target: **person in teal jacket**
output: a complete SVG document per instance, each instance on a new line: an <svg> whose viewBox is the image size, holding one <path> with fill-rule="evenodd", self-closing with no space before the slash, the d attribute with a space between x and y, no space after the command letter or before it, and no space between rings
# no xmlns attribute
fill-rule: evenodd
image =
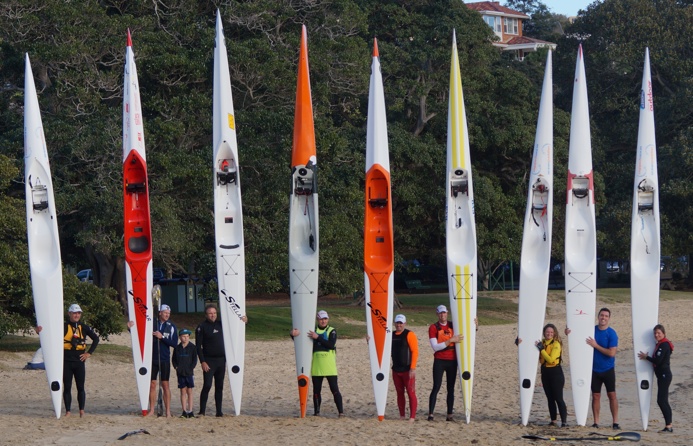
<svg viewBox="0 0 693 446"><path fill-rule="evenodd" d="M344 417L343 404L343 400L338 385L336 358L336 345L337 337L336 330L332 327L328 325L329 317L326 311L322 310L317 313L317 326L315 331L308 330L307 336L313 340L313 356L311 372L314 392L313 398L314 406L314 415L319 417L321 402L321 390L324 377L327 379L331 391L340 417ZM297 337L300 333L298 329L294 328L290 334L292 338Z"/></svg>

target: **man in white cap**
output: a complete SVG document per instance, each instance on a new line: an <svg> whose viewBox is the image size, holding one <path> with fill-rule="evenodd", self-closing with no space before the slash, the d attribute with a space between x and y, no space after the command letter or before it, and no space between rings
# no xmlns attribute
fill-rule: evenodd
<svg viewBox="0 0 693 446"><path fill-rule="evenodd" d="M457 359L456 355L455 344L461 340L460 336L454 334L452 323L446 319L448 314L446 305L439 305L437 308L438 321L429 327L429 340L434 353L433 376L433 387L429 399L429 410L428 421L433 421L433 417L437 396L442 385L443 374L446 373L447 389L447 412L446 421L453 421L454 389L457 373Z"/></svg>
<svg viewBox="0 0 693 446"><path fill-rule="evenodd" d="M71 416L72 393L71 393L73 376L77 389L77 397L80 417L84 416L86 398L85 385L86 371L85 362L94 352L99 342L99 338L93 329L80 321L82 313L81 307L75 303L68 308L68 320L65 324L64 335L64 359L63 382L63 398L66 410L65 417ZM87 351L86 336L92 340L91 347ZM42 327L37 325L36 332L40 334Z"/></svg>
<svg viewBox="0 0 693 446"><path fill-rule="evenodd" d="M338 386L338 382L336 360L336 347L337 335L335 329L328 325L329 317L326 311L322 310L317 313L317 326L315 331L309 330L307 336L313 340L313 356L311 372L314 392L313 398L314 406L314 415L319 417L321 402L321 391L323 378L327 379L331 391L340 417L344 417L343 404L343 400ZM295 328L289 333L293 339L300 334L299 329Z"/></svg>
<svg viewBox="0 0 693 446"><path fill-rule="evenodd" d="M393 380L397 395L397 402L401 420L406 419L405 414L406 403L405 394L405 389L409 398L410 408L410 416L409 421L414 423L418 402L415 390L415 374L418 357L418 341L415 333L405 328L406 324L406 317L402 314L397 314L394 321L395 327L395 331L392 336L392 347L391 352L392 360Z"/></svg>

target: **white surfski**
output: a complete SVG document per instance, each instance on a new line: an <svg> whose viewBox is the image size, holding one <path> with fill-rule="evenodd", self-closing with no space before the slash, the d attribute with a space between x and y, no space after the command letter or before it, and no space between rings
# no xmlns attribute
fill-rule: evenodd
<svg viewBox="0 0 693 446"><path fill-rule="evenodd" d="M384 93L377 42L374 38L374 43L370 81L367 123L365 198L364 223L364 290L367 333L370 340L368 344L372 379L378 419L384 420L390 374L394 292L394 255L390 168Z"/></svg>
<svg viewBox="0 0 693 446"><path fill-rule="evenodd" d="M660 281L660 229L657 162L652 85L650 70L649 49L646 48L642 82L636 164L634 182L632 217L631 248L631 291L633 342L637 389L643 430L647 430L653 383L653 368L650 362L641 360L636 356L640 351L653 353L654 347L653 328L658 322L659 289Z"/></svg>
<svg viewBox="0 0 693 446"><path fill-rule="evenodd" d="M315 330L318 288L319 232L316 147L309 71L307 37L306 27L303 25L300 47L298 69L291 167L291 181L289 235L289 263L291 308L293 328L297 328L301 334L294 339L296 367L301 417L305 417L311 373L313 341L306 336L309 330Z"/></svg>
<svg viewBox="0 0 693 446"><path fill-rule="evenodd" d="M214 170L215 237L217 262L217 274L219 293L219 302L229 380L236 415L240 415L243 387L245 342L245 323L241 318L246 315L245 290L245 269L243 223L236 128L226 46L219 10L217 10L214 61L213 132Z"/></svg>
<svg viewBox="0 0 693 446"><path fill-rule="evenodd" d="M567 327L571 330L568 340L571 382L576 421L579 426L585 426L590 404L593 355L594 349L584 341L589 337L594 337L596 301L596 233L590 127L587 92L582 46L578 51L575 74L571 122L567 184L566 220L565 237L565 279Z"/></svg>
<svg viewBox="0 0 693 446"><path fill-rule="evenodd" d="M128 29L124 76L123 132L124 218L125 270L129 320L136 322L130 331L134 366L142 414L146 416L149 403L149 393L152 361L153 327L154 310L152 300L153 272L152 261L151 230L143 121L137 74L130 33Z"/></svg>
<svg viewBox="0 0 693 446"><path fill-rule="evenodd" d="M524 224L520 271L518 326L518 337L524 341L518 345L520 398L522 424L526 426L529 418L535 385L539 355L534 343L542 338L542 331L545 317L551 254L553 204L553 104L552 81L552 54L549 49L547 57L530 174L528 196Z"/></svg>
<svg viewBox="0 0 693 446"><path fill-rule="evenodd" d="M61 412L64 350L63 352L64 321L62 266L54 195L49 163L38 100L28 53L25 58L24 144L25 152L25 182L28 248L32 288L37 325L42 327L39 337L45 365L46 375L56 417L60 418Z"/></svg>
<svg viewBox="0 0 693 446"><path fill-rule="evenodd" d="M474 370L477 308L477 255L472 174L468 133L455 32L453 30L452 56L450 75L448 122L446 186L446 244L448 283L451 319L455 333L464 338L455 345L462 390L466 422L470 423Z"/></svg>

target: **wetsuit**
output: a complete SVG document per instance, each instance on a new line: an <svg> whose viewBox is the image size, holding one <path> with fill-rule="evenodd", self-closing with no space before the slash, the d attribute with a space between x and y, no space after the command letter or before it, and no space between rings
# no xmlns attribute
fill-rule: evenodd
<svg viewBox="0 0 693 446"><path fill-rule="evenodd" d="M397 402L400 416L404 418L406 405L405 394L405 389L409 398L410 406L410 418L415 419L418 402L415 390L415 377L410 377L410 370L415 370L418 358L418 341L415 334L407 329L405 329L398 333L396 331L392 336L392 347L391 351L392 359L393 380L397 395Z"/></svg>
<svg viewBox="0 0 693 446"><path fill-rule="evenodd" d="M540 352L541 376L541 380L548 403L551 421L554 422L557 418L557 406L560 414L562 424L566 424L567 414L567 408L563 398L563 388L565 383L565 379L561 365L561 344L554 340L543 340L543 348Z"/></svg>
<svg viewBox="0 0 693 446"><path fill-rule="evenodd" d="M437 395L442 385L443 374L445 373L447 386L447 415L451 416L453 413L454 397L454 387L458 369L456 353L454 343L444 346L444 342L453 337L454 333L452 323L449 321L444 325L437 322L429 327L429 337L432 347L434 343L442 347L439 351L434 348L433 381L433 387L429 397L429 415L433 414L435 408Z"/></svg>
<svg viewBox="0 0 693 446"><path fill-rule="evenodd" d="M171 357L170 348L175 348L178 343L178 337L175 325L170 321L162 322L158 320L155 324L154 331L158 331L164 336L160 339L154 337L152 349L152 364L151 381L157 381L160 371L161 381L170 381L170 367Z"/></svg>
<svg viewBox="0 0 693 446"><path fill-rule="evenodd" d="M335 329L329 325L324 329L316 327L315 332L319 337L313 340L313 356L311 374L314 393L313 397L314 407L314 414L319 416L321 403L321 391L323 378L327 379L331 391L339 414L343 414L343 400L338 386L338 382L336 360L336 347L337 335Z"/></svg>
<svg viewBox="0 0 693 446"><path fill-rule="evenodd" d="M80 356L85 353L93 354L99 342L98 335L88 326L80 322L72 323L67 321L64 326L64 359L63 382L63 399L67 413L71 411L72 394L71 393L73 377L77 388L77 396L79 411L84 410L86 398L85 385L86 371L85 362L80 359ZM91 338L92 344L87 352L86 337Z"/></svg>
<svg viewBox="0 0 693 446"><path fill-rule="evenodd" d="M657 378L658 387L657 398L657 402L664 416L666 426L671 426L673 417L671 407L668 401L668 397L669 387L673 378L670 367L670 358L673 351L673 345L668 339L664 338L655 346L655 350L652 356L647 356L646 359L652 363L654 367L654 371Z"/></svg>
<svg viewBox="0 0 693 446"><path fill-rule="evenodd" d="M206 362L209 367L209 371L203 373L203 386L200 395L200 415L205 415L207 399L212 386L212 382L214 379L215 392L216 416L222 416L222 401L226 364L222 326L219 320L212 322L205 320L197 327L196 332L197 352L200 363Z"/></svg>

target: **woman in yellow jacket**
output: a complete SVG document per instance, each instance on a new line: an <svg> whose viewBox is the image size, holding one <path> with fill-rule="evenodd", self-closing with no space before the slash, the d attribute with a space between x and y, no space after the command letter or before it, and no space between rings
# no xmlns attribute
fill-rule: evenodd
<svg viewBox="0 0 693 446"><path fill-rule="evenodd" d="M551 421L549 426L557 426L556 422L557 416L557 408L561 418L561 427L567 427L566 419L567 415L567 409L563 397L563 388L565 383L565 379L561 366L561 341L557 328L552 324L547 324L543 329L544 339L535 343L540 352L541 376L542 383L548 402Z"/></svg>

